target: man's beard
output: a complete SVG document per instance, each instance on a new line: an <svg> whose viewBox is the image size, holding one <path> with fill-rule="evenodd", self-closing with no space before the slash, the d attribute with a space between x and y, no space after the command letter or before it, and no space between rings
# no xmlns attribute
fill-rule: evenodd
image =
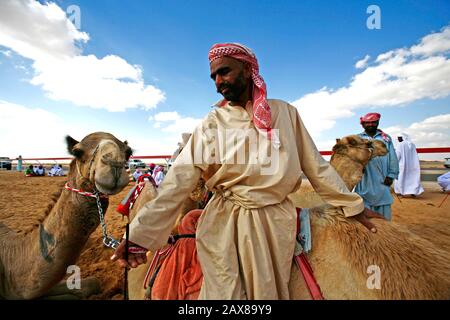
<svg viewBox="0 0 450 320"><path fill-rule="evenodd" d="M241 71L235 81L232 83L225 82L221 84L217 91L222 94L227 101L239 101L242 95L245 91L248 83L247 83L245 78L244 77L243 71ZM226 88L228 90L224 93L221 91Z"/></svg>
<svg viewBox="0 0 450 320"><path fill-rule="evenodd" d="M368 134L375 134L377 131L377 127L375 126L371 127L366 127L365 130Z"/></svg>

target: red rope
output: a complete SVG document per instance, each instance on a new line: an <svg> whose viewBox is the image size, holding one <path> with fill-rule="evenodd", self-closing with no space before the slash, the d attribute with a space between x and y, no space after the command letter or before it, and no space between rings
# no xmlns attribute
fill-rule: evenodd
<svg viewBox="0 0 450 320"><path fill-rule="evenodd" d="M311 296L313 300L324 300L324 298L319 285L316 280L313 271L305 254L302 251L302 253L294 257L294 261L295 261L304 279ZM300 231L300 216L301 208L296 208L297 212L297 235Z"/></svg>
<svg viewBox="0 0 450 320"><path fill-rule="evenodd" d="M84 196L93 197L91 198L96 198L96 196L95 194L91 192L87 192L82 190L71 187L70 187L68 182L67 182L64 187L66 189ZM105 198L109 197L108 196L103 194L100 194L100 197Z"/></svg>

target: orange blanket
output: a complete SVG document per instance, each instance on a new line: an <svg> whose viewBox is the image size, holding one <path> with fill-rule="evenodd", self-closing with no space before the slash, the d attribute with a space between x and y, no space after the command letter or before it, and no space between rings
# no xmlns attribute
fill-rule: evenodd
<svg viewBox="0 0 450 320"><path fill-rule="evenodd" d="M203 277L200 264L197 258L197 254L195 238L181 238L177 240L171 253L164 261L152 287L151 296L151 300L196 300L200 292ZM178 228L179 234L195 234L198 219L203 211L199 209L191 211L184 216Z"/></svg>

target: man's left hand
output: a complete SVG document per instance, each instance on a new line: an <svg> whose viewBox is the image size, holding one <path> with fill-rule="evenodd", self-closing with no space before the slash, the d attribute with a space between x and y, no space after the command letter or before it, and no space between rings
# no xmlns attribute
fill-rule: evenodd
<svg viewBox="0 0 450 320"><path fill-rule="evenodd" d="M389 177L386 177L383 183L383 184L387 186L391 186L393 182L393 179Z"/></svg>
<svg viewBox="0 0 450 320"><path fill-rule="evenodd" d="M375 218L384 219L384 216L374 211L364 207L364 211L359 214L352 217L350 218L354 218L354 219L362 224L368 229L372 232L376 234L377 230L375 226L372 222L370 222L369 218Z"/></svg>

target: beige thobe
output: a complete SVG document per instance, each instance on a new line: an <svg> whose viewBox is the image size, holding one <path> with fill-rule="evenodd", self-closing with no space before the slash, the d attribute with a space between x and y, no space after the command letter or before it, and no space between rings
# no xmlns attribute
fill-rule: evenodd
<svg viewBox="0 0 450 320"><path fill-rule="evenodd" d="M194 131L189 141L173 165L159 189L158 196L142 208L130 225L130 240L153 251L165 245L183 201L189 196L201 175L207 180L207 187L215 192L198 222L196 237L198 255L204 277L199 299L289 299L288 285L295 244L296 226L296 210L287 196L300 188L302 172L306 175L314 188L327 203L341 208L347 217L360 213L364 208L362 200L357 194L349 192L341 178L330 164L322 158L305 127L296 108L281 100L268 100L272 113L272 128L278 129L281 146L277 149L264 137L259 136L252 120L251 103L244 107L226 105L212 110ZM240 139L229 147L224 147L224 138L229 129L244 130L237 133ZM258 136L260 140L244 139L242 132ZM272 161L268 161L268 155L272 155Z"/></svg>

